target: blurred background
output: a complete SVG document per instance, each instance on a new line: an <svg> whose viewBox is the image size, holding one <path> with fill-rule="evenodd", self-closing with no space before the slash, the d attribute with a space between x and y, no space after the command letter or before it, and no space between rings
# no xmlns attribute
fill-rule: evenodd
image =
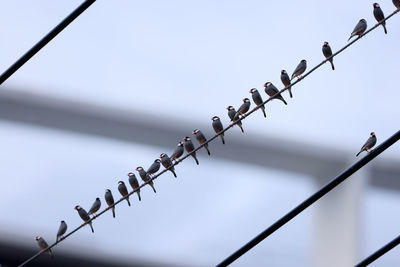
<svg viewBox="0 0 400 267"><path fill-rule="evenodd" d="M229 122L226 112L227 105L239 106L252 87L258 88L264 97L263 84L269 80L281 89L280 70L285 68L290 75L301 59L307 59L309 69L324 60L320 47L327 40L334 51L344 46L358 20L364 17L370 26L375 24L372 2L337 0L334 4L323 1L127 1L97 1L2 85L0 90L1 186L2 200L0 204L0 265L11 266L20 263L38 250L34 237L41 234L49 243L54 243L60 220L66 220L70 231L82 223L73 206L79 205L88 210L97 196L104 200L104 190L109 187L118 200L117 180L127 181L126 174L139 166L146 168L163 152L171 154L179 140L198 127L210 138L213 134L210 117L218 114L226 127ZM285 94L288 106L274 100L267 105L267 120L259 110L243 122L244 134L236 127L226 133L226 146L222 146L219 139L210 144L211 158L202 150L199 154L199 166L190 158L176 168L177 180L168 172L155 181L156 195L146 186L142 191L142 202L133 195L132 208L123 203L116 207L116 219L109 212L93 222L95 234L85 227L53 249L56 256L54 262L43 254L30 265L141 266L208 266L217 264L357 160L355 155L373 130L380 143L399 129L400 108L396 108L400 94L397 82L399 67L400 16L396 15L387 22L387 36L380 27L334 59L335 72L328 63L293 88L294 99ZM375 160L233 264L237 266L352 266L399 234L400 210L400 146L396 144ZM0 35L0 72L5 70L79 5L82 1L21 0L0 2ZM399 248L395 248L370 266L394 266L400 262ZM378 3L387 15L395 10L391 0Z"/></svg>

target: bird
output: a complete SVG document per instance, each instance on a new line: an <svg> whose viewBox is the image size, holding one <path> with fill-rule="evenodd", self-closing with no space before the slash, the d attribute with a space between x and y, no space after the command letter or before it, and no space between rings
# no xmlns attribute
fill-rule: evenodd
<svg viewBox="0 0 400 267"><path fill-rule="evenodd" d="M236 121L235 120L235 117L236 111L234 107L233 106L229 106L227 107L228 113L228 115L232 122ZM244 132L244 130L242 126L242 122L241 121L237 121L236 124L241 130L243 134Z"/></svg>
<svg viewBox="0 0 400 267"><path fill-rule="evenodd" d="M330 47L328 42L324 42L323 47L322 45L322 50L323 54L325 57L327 59L332 56L332 51ZM333 58L330 58L329 61L331 64L332 70L336 70L335 69L333 62Z"/></svg>
<svg viewBox="0 0 400 267"><path fill-rule="evenodd" d="M214 116L210 119L213 121L212 124L214 131L219 135L221 139L223 144L225 144L224 137L224 133L222 132L223 130L223 126L221 122L219 117L218 116Z"/></svg>
<svg viewBox="0 0 400 267"><path fill-rule="evenodd" d="M199 165L199 162L196 156L195 148L190 138L191 137L184 137L184 145L185 149L189 155L190 152L191 154L191 155L194 159L197 165Z"/></svg>
<svg viewBox="0 0 400 267"><path fill-rule="evenodd" d="M392 0L393 3L398 10L400 7L400 0Z"/></svg>
<svg viewBox="0 0 400 267"><path fill-rule="evenodd" d="M179 157L181 157L184 151L183 144L183 143L181 140L178 144L176 149L175 150L172 154L170 158L172 160L173 160L177 161Z"/></svg>
<svg viewBox="0 0 400 267"><path fill-rule="evenodd" d="M48 252L52 259L54 256L50 248L48 248L48 244L47 243L42 237L38 236L36 236L35 239L37 242L37 243L41 250L46 251Z"/></svg>
<svg viewBox="0 0 400 267"><path fill-rule="evenodd" d="M276 94L280 92L279 91L271 82L267 82L264 84L265 90L265 91L270 97L270 98ZM287 105L287 103L281 95L282 94L279 94L273 98L276 98L282 101L283 101L284 104Z"/></svg>
<svg viewBox="0 0 400 267"><path fill-rule="evenodd" d="M281 80L285 87L289 86L288 88L287 88L289 92L290 98L292 98L293 97L291 89L291 87L289 85L291 84L291 81L289 76L286 71L287 70L281 70Z"/></svg>
<svg viewBox="0 0 400 267"><path fill-rule="evenodd" d="M256 88L252 88L249 92L252 94L252 98L254 102L258 107L259 105L261 110L262 110L264 117L266 117L265 105L263 104L263 100L260 94Z"/></svg>
<svg viewBox="0 0 400 267"><path fill-rule="evenodd" d="M161 155L160 153L161 164L167 169L172 172L175 178L177 178L177 176L175 172L175 169L173 165L172 161L168 156L167 154L163 153Z"/></svg>
<svg viewBox="0 0 400 267"><path fill-rule="evenodd" d="M239 108L234 116L235 121L236 120L239 118L239 115L243 116L244 118L247 112L250 108L251 103L249 99L248 98L244 98L243 101L243 103Z"/></svg>
<svg viewBox="0 0 400 267"><path fill-rule="evenodd" d="M160 168L160 159L156 159L149 168L148 167L147 173L151 174L149 175L156 173Z"/></svg>
<svg viewBox="0 0 400 267"><path fill-rule="evenodd" d="M292 80L296 77L298 77L300 79L302 74L304 73L307 67L307 62L304 58L303 60L301 60L299 64L297 66L292 75L291 80Z"/></svg>
<svg viewBox="0 0 400 267"><path fill-rule="evenodd" d="M94 233L94 231L91 220L88 214L83 208L78 205L76 206L75 207L75 208L78 212L79 215L84 222L89 224L89 225L91 229L92 233Z"/></svg>
<svg viewBox="0 0 400 267"><path fill-rule="evenodd" d="M99 198L97 197L95 200L95 201L90 209L88 213L88 215L92 215L96 216L95 212L96 213L99 210L101 206L101 202Z"/></svg>
<svg viewBox="0 0 400 267"><path fill-rule="evenodd" d="M128 176L128 180L133 190L136 190L136 192L138 196L139 201L141 201L140 190L139 183L134 173L130 172L126 175Z"/></svg>
<svg viewBox="0 0 400 267"><path fill-rule="evenodd" d="M385 34L387 34L386 23L386 21L381 21L385 19L384 13L383 12L378 3L374 3L373 5L374 9L373 10L373 14L378 23L382 22L381 24L384 29Z"/></svg>
<svg viewBox="0 0 400 267"><path fill-rule="evenodd" d="M197 140L201 145L204 144L204 148L205 148L209 156L210 154L210 152L208 146L206 137L204 135L200 130L196 129L192 132L193 136L194 134Z"/></svg>
<svg viewBox="0 0 400 267"><path fill-rule="evenodd" d="M129 199L128 191L126 186L124 182L123 181L119 181L118 184L118 190L123 197L127 197L125 199L127 200L128 204L128 206L131 206Z"/></svg>
<svg viewBox="0 0 400 267"><path fill-rule="evenodd" d="M357 153L356 157L363 151L367 151L369 153L372 147L376 144L377 140L376 136L374 132L372 132L371 131L370 136L362 147L360 151Z"/></svg>
<svg viewBox="0 0 400 267"><path fill-rule="evenodd" d="M359 35L357 36L361 37L365 31L367 27L367 23L365 19L360 19L360 20L355 27L352 33L351 34L350 39L349 37L348 41L354 36Z"/></svg>
<svg viewBox="0 0 400 267"><path fill-rule="evenodd" d="M139 174L142 180L146 183L148 182L148 183L152 188L155 194L156 192L156 190L154 186L154 183L150 176L143 168L139 166L135 169L139 172Z"/></svg>
<svg viewBox="0 0 400 267"><path fill-rule="evenodd" d="M60 223L60 224L57 234L56 238L56 242L58 242L63 239L63 235L66 233L67 229L67 225L65 221L63 219Z"/></svg>
<svg viewBox="0 0 400 267"><path fill-rule="evenodd" d="M113 214L113 218L115 218L115 206L113 206L112 205L114 204L114 199L112 193L110 189L106 189L105 194L105 198L106 202L108 205L108 206L112 206L112 213Z"/></svg>

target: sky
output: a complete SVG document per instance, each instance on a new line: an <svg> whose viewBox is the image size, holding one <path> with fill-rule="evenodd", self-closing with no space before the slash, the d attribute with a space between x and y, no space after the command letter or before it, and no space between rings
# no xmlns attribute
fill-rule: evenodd
<svg viewBox="0 0 400 267"><path fill-rule="evenodd" d="M334 3L323 1L206 1L198 2L176 1L115 1L97 1L7 81L2 85L13 89L131 110L143 111L198 122L209 121L211 116L218 115L227 123L225 107L229 105L239 106L253 86L263 91L263 84L269 80L281 89L280 70L285 68L290 75L302 58L307 60L309 69L323 60L321 48L324 41L328 41L334 51L344 46L358 20L365 17L370 27L376 23L372 14L372 2L339 0ZM133 256L149 258L154 254L156 259L198 265L215 264L315 190L315 186L309 179L292 173L284 173L219 161L204 162L195 175L190 161L182 166L182 179L175 181L167 178L159 180L161 188L169 188L153 196L149 190L134 216L125 205L117 209L118 220L104 218L95 223L95 237L86 228L65 243L70 250L83 239L93 250L105 250L105 245L118 237L124 240L126 233L118 229L127 229L143 245L125 249L129 242L121 242L107 252L125 257ZM258 123L263 119L260 113L246 120L246 130L252 133L265 133L303 142L311 142L356 153L372 130L376 133L379 143L397 131L400 111L397 107L399 92L396 88L399 66L400 16L396 15L387 22L388 35L378 28L334 59L335 72L326 64L293 88L294 99L285 94L288 106L274 100L267 106L268 122ZM96 196L103 196L105 186L116 188L117 177L133 169L133 164L160 154L157 148L22 126L0 122L5 154L1 155L4 177L11 177L1 182L1 188L7 188L6 196L22 209L27 202L34 206L27 212L8 216L0 215L2 225L30 225L20 233L21 239L36 236L32 231L42 232L49 236L56 231L58 221L66 216L71 225L81 223L72 208L78 203L88 208ZM80 1L21 0L1 2L0 26L0 70L4 70L79 5ZM292 266L294 262L308 266L311 219L305 212L294 226L290 226L249 254L238 265L271 263L275 266ZM369 189L365 197L365 215L368 219L365 227L366 245L363 251L370 251L397 235L395 223L384 220L387 209L397 222L399 217L392 214L400 200L397 193ZM274 206L257 220L261 203L276 202L278 197L280 206ZM386 152L381 158L400 158L400 148L398 144ZM386 15L395 9L390 0L379 3ZM203 195L201 188L215 182L216 177L221 179L215 187ZM247 230L235 236L242 220L246 220ZM15 181L19 182L24 197L15 195ZM254 187L249 187L243 176L254 176ZM284 246L294 246L289 257L284 257ZM2 203L2 215L12 211L10 206ZM136 229L152 229L150 234L129 228L133 221ZM262 250L267 248L270 262L263 256ZM399 257L388 255L388 265ZM289 238L294 232L299 236L295 242ZM75 200L70 199L69 192L73 192ZM159 227L158 221L163 221L164 228ZM158 248L151 247L156 241Z"/></svg>

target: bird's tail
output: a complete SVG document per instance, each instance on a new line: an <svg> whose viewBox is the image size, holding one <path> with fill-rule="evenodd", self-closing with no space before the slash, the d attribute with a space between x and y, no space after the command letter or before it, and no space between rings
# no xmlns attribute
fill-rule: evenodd
<svg viewBox="0 0 400 267"><path fill-rule="evenodd" d="M113 208L112 206L112 210L113 218L115 218L115 205Z"/></svg>
<svg viewBox="0 0 400 267"><path fill-rule="evenodd" d="M387 30L385 24L382 24L382 25L384 29L385 34L387 34Z"/></svg>
<svg viewBox="0 0 400 267"><path fill-rule="evenodd" d="M139 201L141 201L140 190L138 190L137 193Z"/></svg>
<svg viewBox="0 0 400 267"><path fill-rule="evenodd" d="M131 206L129 199L130 198L126 198L127 202L128 202L128 206Z"/></svg>
<svg viewBox="0 0 400 267"><path fill-rule="evenodd" d="M279 99L282 100L285 105L287 105L287 103L281 95L279 95Z"/></svg>
<svg viewBox="0 0 400 267"><path fill-rule="evenodd" d="M243 130L242 123L240 122L238 123L237 124L240 129L241 129L242 133L244 133L244 128ZM223 145L224 143L225 145L223 137L221 137L223 141Z"/></svg>
<svg viewBox="0 0 400 267"><path fill-rule="evenodd" d="M170 170L173 174L176 179L177 177L177 176L175 172L175 170L171 169Z"/></svg>
<svg viewBox="0 0 400 267"><path fill-rule="evenodd" d="M60 239L61 238L57 235L56 239L56 243L58 243Z"/></svg>
<svg viewBox="0 0 400 267"><path fill-rule="evenodd" d="M349 42L350 40L350 39L355 35L353 34L352 33L348 40Z"/></svg>
<svg viewBox="0 0 400 267"><path fill-rule="evenodd" d="M152 188L155 194L156 192L156 190L154 186L153 182L149 183L149 184Z"/></svg>
<svg viewBox="0 0 400 267"><path fill-rule="evenodd" d="M54 254L53 254L51 249L48 249L48 251L50 255L51 259L55 258L54 257Z"/></svg>
<svg viewBox="0 0 400 267"><path fill-rule="evenodd" d="M192 155L195 160L197 165L199 165L199 162L194 152Z"/></svg>
<svg viewBox="0 0 400 267"><path fill-rule="evenodd" d="M223 132L220 136L221 139L223 144L225 145L225 142Z"/></svg>
<svg viewBox="0 0 400 267"><path fill-rule="evenodd" d="M363 150L360 150L356 155L357 158L358 156Z"/></svg>
<svg viewBox="0 0 400 267"><path fill-rule="evenodd" d="M209 156L211 155L209 149L208 148L208 144L205 144L204 146Z"/></svg>
<svg viewBox="0 0 400 267"><path fill-rule="evenodd" d="M93 230L92 222L90 222L88 223L91 229L92 233L94 233L94 228Z"/></svg>
<svg viewBox="0 0 400 267"><path fill-rule="evenodd" d="M333 65L333 60L331 58L330 62L332 67L332 70L335 70L334 63Z"/></svg>
<svg viewBox="0 0 400 267"><path fill-rule="evenodd" d="M290 98L293 98L292 91L291 92L291 87L288 87L288 91L289 91Z"/></svg>
<svg viewBox="0 0 400 267"><path fill-rule="evenodd" d="M265 106L263 105L262 107L261 105L261 109L263 113L264 117L266 117L266 115Z"/></svg>

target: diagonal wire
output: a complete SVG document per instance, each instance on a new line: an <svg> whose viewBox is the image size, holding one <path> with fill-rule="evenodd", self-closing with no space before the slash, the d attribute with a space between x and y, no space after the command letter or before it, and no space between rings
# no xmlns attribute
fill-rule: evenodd
<svg viewBox="0 0 400 267"><path fill-rule="evenodd" d="M301 81L332 58L343 52L346 49L378 27L384 22L393 16L400 11L400 9L397 9L383 20L379 23L375 25L364 33L363 35L358 37L346 45L331 56L327 58L317 65L310 70L301 77L296 80L296 81L285 87L277 93L263 102L263 103L257 106L253 109L237 120L229 125L220 132L212 137L192 151L181 158L168 168L163 170L157 174L153 176L150 180L142 184L136 189L130 192L127 196L123 197L112 205L108 207L102 211L95 217L93 217L88 221L79 226L66 235L65 234L64 238L52 244L45 250L41 250L28 259L18 266L23 266L30 262L46 251L52 248L82 228L86 225L99 217L113 207L117 205L133 194L140 189L166 172L170 169L177 165L190 156L202 148L206 145L214 140L234 126L239 122L243 120L256 111L262 106L266 104L286 90L290 87L292 87ZM396 134L400 134L399 132Z"/></svg>
<svg viewBox="0 0 400 267"><path fill-rule="evenodd" d="M400 244L400 235L394 239L375 252L365 259L359 263L354 266L356 267L363 267L367 266L385 254L395 247Z"/></svg>
<svg viewBox="0 0 400 267"><path fill-rule="evenodd" d="M54 28L45 36L29 50L12 65L4 72L0 76L0 85L2 84L21 67L29 60L46 45L63 30L74 20L86 10L89 6L93 4L96 0L86 0Z"/></svg>

